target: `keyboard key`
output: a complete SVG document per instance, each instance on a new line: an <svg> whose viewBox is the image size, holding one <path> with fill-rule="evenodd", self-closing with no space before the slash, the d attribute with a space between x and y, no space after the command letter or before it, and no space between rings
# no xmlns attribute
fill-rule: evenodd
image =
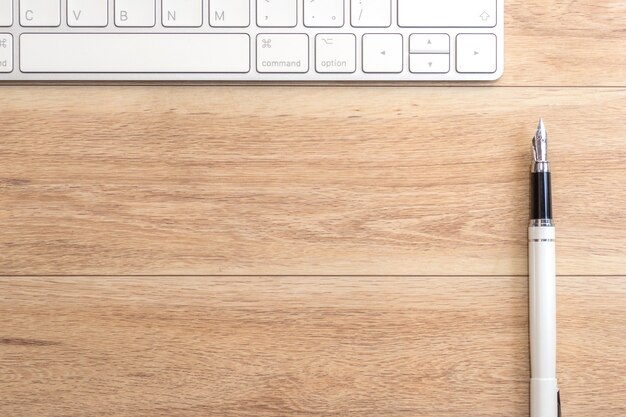
<svg viewBox="0 0 626 417"><path fill-rule="evenodd" d="M0 73L7 73L13 71L13 39L11 34L0 34Z"/></svg>
<svg viewBox="0 0 626 417"><path fill-rule="evenodd" d="M389 27L391 24L391 0L351 0L351 23L353 27Z"/></svg>
<svg viewBox="0 0 626 417"><path fill-rule="evenodd" d="M410 72L415 73L448 73L450 70L450 54L410 54Z"/></svg>
<svg viewBox="0 0 626 417"><path fill-rule="evenodd" d="M13 21L13 15L12 0L0 0L0 27L7 27L12 25Z"/></svg>
<svg viewBox="0 0 626 417"><path fill-rule="evenodd" d="M212 27L248 27L250 24L250 0L209 0L209 22Z"/></svg>
<svg viewBox="0 0 626 417"><path fill-rule="evenodd" d="M315 49L316 61L316 71L319 73L352 73L356 71L356 36L353 34L318 34L316 37L316 45Z"/></svg>
<svg viewBox="0 0 626 417"><path fill-rule="evenodd" d="M398 0L398 25L402 27L494 27L496 24L496 6L497 0L435 0L431 1L403 0Z"/></svg>
<svg viewBox="0 0 626 417"><path fill-rule="evenodd" d="M202 25L203 17L203 11L202 0L162 0L162 24L166 27L199 27Z"/></svg>
<svg viewBox="0 0 626 417"><path fill-rule="evenodd" d="M297 24L297 0L257 0L257 24L261 27L295 27Z"/></svg>
<svg viewBox="0 0 626 417"><path fill-rule="evenodd" d="M304 73L308 72L309 66L308 60L309 54L309 40L307 34L265 34L257 36L257 71L263 73Z"/></svg>
<svg viewBox="0 0 626 417"><path fill-rule="evenodd" d="M410 36L409 49L410 53L415 54L450 54L450 38L448 34L413 34Z"/></svg>
<svg viewBox="0 0 626 417"><path fill-rule="evenodd" d="M497 69L497 37L493 34L458 34L456 40L457 72L462 73L495 73Z"/></svg>
<svg viewBox="0 0 626 417"><path fill-rule="evenodd" d="M401 34L367 34L363 36L363 71L367 73L399 73L403 71L403 39Z"/></svg>
<svg viewBox="0 0 626 417"><path fill-rule="evenodd" d="M105 27L108 23L108 4L107 0L67 0L67 18L68 26L75 27Z"/></svg>
<svg viewBox="0 0 626 417"><path fill-rule="evenodd" d="M304 0L304 24L308 27L342 27L344 24L344 0Z"/></svg>
<svg viewBox="0 0 626 417"><path fill-rule="evenodd" d="M60 25L61 21L61 4L60 0L20 0L20 25L26 27L55 27Z"/></svg>
<svg viewBox="0 0 626 417"><path fill-rule="evenodd" d="M21 71L28 73L174 73L245 73L250 71L250 39L248 34L229 34L23 34L20 38Z"/></svg>
<svg viewBox="0 0 626 417"><path fill-rule="evenodd" d="M155 24L155 0L115 0L115 22L116 26L125 27L153 27Z"/></svg>

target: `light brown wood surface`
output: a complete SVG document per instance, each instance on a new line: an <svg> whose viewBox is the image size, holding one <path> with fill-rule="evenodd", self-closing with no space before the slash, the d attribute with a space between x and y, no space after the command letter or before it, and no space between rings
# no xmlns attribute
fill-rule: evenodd
<svg viewBox="0 0 626 417"><path fill-rule="evenodd" d="M577 1L555 0L505 0L505 73L498 85L534 86L624 86L626 82L624 71L626 64L626 31L626 3L622 0L587 0Z"/></svg>
<svg viewBox="0 0 626 417"><path fill-rule="evenodd" d="M293 277L42 278L6 278L0 280L0 334L1 414L8 416L72 415L85 416L435 416L527 417L528 413L527 283L525 277ZM626 291L623 277L562 277L559 286L559 373L564 402L563 414L571 417L622 416L626 413L626 352L623 347L623 330L626 325Z"/></svg>
<svg viewBox="0 0 626 417"><path fill-rule="evenodd" d="M227 416L303 416L528 417L528 342L526 234L529 145L537 117L543 114L549 129L558 233L559 371L564 417L626 416L626 58L626 4L622 1L506 1L506 74L497 83L431 87L382 86L0 86L0 416Z"/></svg>
<svg viewBox="0 0 626 417"><path fill-rule="evenodd" d="M6 274L360 274L525 275L530 142L539 113L546 118L550 130L559 243L559 273L573 275L626 273L626 186L626 124L623 120L626 103L626 89L549 89L419 88L367 89L232 87L160 88L128 87L64 89L56 88L8 88L0 106L9 109L1 149L2 155L0 204L5 221L0 241L0 269Z"/></svg>

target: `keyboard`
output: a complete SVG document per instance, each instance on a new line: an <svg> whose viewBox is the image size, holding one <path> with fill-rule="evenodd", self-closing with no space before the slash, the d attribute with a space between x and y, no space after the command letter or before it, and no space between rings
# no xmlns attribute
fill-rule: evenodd
<svg viewBox="0 0 626 417"><path fill-rule="evenodd" d="M126 80L203 81L481 81L498 79L503 74L504 26L503 0L0 0L0 81Z"/></svg>

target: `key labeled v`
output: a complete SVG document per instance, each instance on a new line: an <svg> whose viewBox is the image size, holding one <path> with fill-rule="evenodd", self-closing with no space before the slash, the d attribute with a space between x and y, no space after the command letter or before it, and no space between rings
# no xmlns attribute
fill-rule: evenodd
<svg viewBox="0 0 626 417"><path fill-rule="evenodd" d="M82 13L82 10L74 10L72 11L75 19L77 21L79 20Z"/></svg>

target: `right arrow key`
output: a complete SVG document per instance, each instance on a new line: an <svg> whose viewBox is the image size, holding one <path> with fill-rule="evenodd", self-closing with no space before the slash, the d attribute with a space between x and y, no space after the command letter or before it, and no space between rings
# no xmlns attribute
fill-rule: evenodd
<svg viewBox="0 0 626 417"><path fill-rule="evenodd" d="M458 34L456 40L456 68L458 73L495 73L497 70L497 38L495 34Z"/></svg>

